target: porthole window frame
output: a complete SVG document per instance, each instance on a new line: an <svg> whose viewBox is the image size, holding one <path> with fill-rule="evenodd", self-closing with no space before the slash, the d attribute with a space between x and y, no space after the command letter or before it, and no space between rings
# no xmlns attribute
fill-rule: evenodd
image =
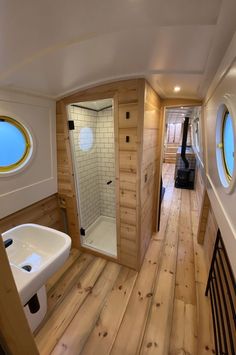
<svg viewBox="0 0 236 355"><path fill-rule="evenodd" d="M194 141L197 152L198 153L200 153L200 122L199 117L196 117L193 122L194 137Z"/></svg>
<svg viewBox="0 0 236 355"><path fill-rule="evenodd" d="M21 119L18 119L15 115L11 115L1 114L0 116L0 120L3 120L11 124L19 130L22 134L25 140L26 145L24 153L20 159L16 162L12 164L5 167L0 167L0 178L5 177L7 177L13 175L22 171L26 168L33 157L35 148L34 139L32 132Z"/></svg>
<svg viewBox="0 0 236 355"><path fill-rule="evenodd" d="M234 149L236 146L236 129L234 117L236 116L228 99L224 97L221 101L222 101L218 108L216 122L216 132L215 136L216 138L216 161L217 169L219 177L221 184L224 189L223 191L228 194L232 193L235 186L236 178L236 165L235 154L234 157L234 165L232 177L229 173L225 159L223 141L224 127L227 113L229 113L232 120L233 131L234 141Z"/></svg>
<svg viewBox="0 0 236 355"><path fill-rule="evenodd" d="M233 123L233 119L228 110L229 109L226 109L223 116L222 123L222 154L224 166L226 175L229 182L232 180L232 176L234 175L231 175L229 170L226 158L225 149L224 135L225 129L226 119L228 115L229 115L232 121L232 125ZM233 171L234 173L235 165L235 160L234 162L234 167ZM235 138L234 136L234 140L235 142Z"/></svg>

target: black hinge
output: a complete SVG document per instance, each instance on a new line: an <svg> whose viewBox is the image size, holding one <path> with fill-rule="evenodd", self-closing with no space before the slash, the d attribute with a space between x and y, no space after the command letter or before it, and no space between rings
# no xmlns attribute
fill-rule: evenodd
<svg viewBox="0 0 236 355"><path fill-rule="evenodd" d="M85 229L81 227L80 230L80 232L81 236L85 236Z"/></svg>
<svg viewBox="0 0 236 355"><path fill-rule="evenodd" d="M130 117L130 112L126 112L126 119L129 119Z"/></svg>
<svg viewBox="0 0 236 355"><path fill-rule="evenodd" d="M69 130L74 130L75 129L74 122L73 120L68 120L68 126Z"/></svg>

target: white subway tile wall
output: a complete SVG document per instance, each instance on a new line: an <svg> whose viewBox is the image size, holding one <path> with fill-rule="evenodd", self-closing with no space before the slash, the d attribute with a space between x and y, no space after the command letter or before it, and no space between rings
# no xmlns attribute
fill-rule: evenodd
<svg viewBox="0 0 236 355"><path fill-rule="evenodd" d="M100 204L101 211L101 215L111 217L115 217L115 154L114 131L114 118L112 109L107 109L98 112L97 119L96 137L97 145L98 166L99 178ZM106 183L112 181L109 185Z"/></svg>
<svg viewBox="0 0 236 355"><path fill-rule="evenodd" d="M114 132L114 121L112 109L108 109L98 112L71 106L71 119L73 119L75 124L75 129L73 134L76 165L78 181L81 227L87 229L100 216L115 217L115 155ZM113 182L107 186L108 180Z"/></svg>

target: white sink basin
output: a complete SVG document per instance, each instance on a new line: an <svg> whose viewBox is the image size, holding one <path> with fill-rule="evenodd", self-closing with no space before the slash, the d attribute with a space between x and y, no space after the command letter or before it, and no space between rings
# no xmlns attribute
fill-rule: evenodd
<svg viewBox="0 0 236 355"><path fill-rule="evenodd" d="M17 287L23 305L25 305L30 299L46 282L52 275L56 271L61 267L69 255L71 244L71 240L69 236L59 231L35 224L23 224L9 230L2 234L3 240L12 239L13 243L5 249L7 253ZM29 271L21 268L24 267Z"/></svg>

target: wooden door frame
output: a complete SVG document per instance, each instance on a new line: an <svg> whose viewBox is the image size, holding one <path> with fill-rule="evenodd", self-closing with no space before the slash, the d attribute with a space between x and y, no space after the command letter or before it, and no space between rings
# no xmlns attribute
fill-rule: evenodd
<svg viewBox="0 0 236 355"><path fill-rule="evenodd" d="M119 168L118 164L119 160L119 147L118 142L119 138L118 133L118 95L115 89L109 92L99 93L90 93L88 89L88 93L79 92L64 99L60 101L63 106L63 111L65 112L64 123L66 125L69 118L68 113L68 109L70 105L80 102L95 101L106 99L113 99L114 121L114 132L115 154L115 176L116 184L115 188L116 218L116 229L117 251L117 257L112 257L105 254L102 251L100 252L87 247L81 243L80 228L80 208L77 188L75 182L75 176L76 176L73 156L72 149L73 149L70 138L69 141L70 155L72 170L72 174L74 178L74 194L75 198L78 221L78 232L77 230L79 236L78 241L78 248L83 252L89 252L94 255L103 257L110 261L118 262L120 257L119 253L120 253L119 247L120 243L120 229L119 206ZM69 129L68 131L68 137L69 135Z"/></svg>
<svg viewBox="0 0 236 355"><path fill-rule="evenodd" d="M202 100L186 99L163 99L161 100L160 117L161 121L161 125L160 129L162 133L161 132L160 161L158 165L159 174L157 183L158 185L157 197L157 201L161 200L160 199L160 186L162 174L163 157L164 153L164 145L165 131L166 113L166 109L174 107L180 108L181 107L187 107L202 106L203 104ZM153 231L157 233L157 222L154 226ZM157 214L159 213L159 209L160 207L158 204ZM161 212L160 215L161 217Z"/></svg>

